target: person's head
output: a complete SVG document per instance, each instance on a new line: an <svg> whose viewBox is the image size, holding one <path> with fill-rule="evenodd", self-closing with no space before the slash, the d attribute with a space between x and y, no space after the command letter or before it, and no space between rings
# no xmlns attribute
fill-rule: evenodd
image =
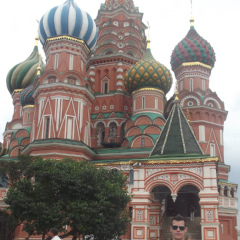
<svg viewBox="0 0 240 240"><path fill-rule="evenodd" d="M180 215L176 215L176 216L172 218L170 229L170 230L172 234L172 239L175 240L184 240L186 232L187 232L186 219Z"/></svg>
<svg viewBox="0 0 240 240"><path fill-rule="evenodd" d="M56 228L51 228L48 235L52 238L57 235L58 235L58 229Z"/></svg>
<svg viewBox="0 0 240 240"><path fill-rule="evenodd" d="M187 235L185 239L186 240L192 240L192 239L191 235Z"/></svg>

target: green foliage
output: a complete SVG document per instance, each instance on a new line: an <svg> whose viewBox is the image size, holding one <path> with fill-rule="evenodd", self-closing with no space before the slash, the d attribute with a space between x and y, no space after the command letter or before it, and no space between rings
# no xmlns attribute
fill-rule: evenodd
<svg viewBox="0 0 240 240"><path fill-rule="evenodd" d="M61 161L51 160L43 160L39 158L34 161L31 160L19 179L9 189L5 202L9 205L9 209L14 217L24 223L24 229L29 235L40 234L44 236L51 227L56 227L63 230L63 226L68 225L73 229L70 234L74 235L87 234L93 234L97 240L112 239L117 236L124 234L129 223L129 218L126 211L126 207L130 199L125 186L126 178L119 172L101 168L98 169L90 163L86 162L77 162L69 159Z"/></svg>
<svg viewBox="0 0 240 240"><path fill-rule="evenodd" d="M10 240L14 239L14 238L13 234L16 227L20 224L18 220L14 219L14 217L5 210L7 209L1 209L0 212L0 239L3 240Z"/></svg>

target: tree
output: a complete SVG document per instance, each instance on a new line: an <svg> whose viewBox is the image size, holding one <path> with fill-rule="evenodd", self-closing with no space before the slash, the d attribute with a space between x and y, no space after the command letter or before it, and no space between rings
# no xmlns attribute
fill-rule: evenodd
<svg viewBox="0 0 240 240"><path fill-rule="evenodd" d="M63 226L67 225L71 227L71 231L63 235L73 235L73 239L80 235L86 235L93 234L95 239L112 239L124 234L129 223L129 217L126 208L130 198L127 192L126 185L126 178L119 172L102 168L97 168L89 162L78 162L71 160L64 160L62 161L37 159L28 166L24 172L24 177L17 181L14 185L10 187L5 202L9 205L9 209L14 216L24 223L24 229L30 236L36 234L42 234L43 240L47 232L51 227L56 227L63 230ZM33 182L33 175L35 180Z"/></svg>

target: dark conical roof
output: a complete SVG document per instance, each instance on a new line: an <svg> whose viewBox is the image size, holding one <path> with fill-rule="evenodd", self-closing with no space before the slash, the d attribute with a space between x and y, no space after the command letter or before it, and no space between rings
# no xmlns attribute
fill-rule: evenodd
<svg viewBox="0 0 240 240"><path fill-rule="evenodd" d="M201 148L197 141L195 136L179 104L179 101L175 101L169 116L167 120L163 130L150 156L157 155L173 155L192 154L203 155Z"/></svg>

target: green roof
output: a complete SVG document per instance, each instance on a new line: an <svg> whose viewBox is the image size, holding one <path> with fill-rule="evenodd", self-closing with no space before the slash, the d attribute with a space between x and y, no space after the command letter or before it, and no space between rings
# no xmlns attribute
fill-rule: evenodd
<svg viewBox="0 0 240 240"><path fill-rule="evenodd" d="M197 141L193 131L188 122L180 106L180 100L175 101L166 123L161 134L157 143L153 149L151 155L162 155L183 154L191 154L204 155Z"/></svg>

